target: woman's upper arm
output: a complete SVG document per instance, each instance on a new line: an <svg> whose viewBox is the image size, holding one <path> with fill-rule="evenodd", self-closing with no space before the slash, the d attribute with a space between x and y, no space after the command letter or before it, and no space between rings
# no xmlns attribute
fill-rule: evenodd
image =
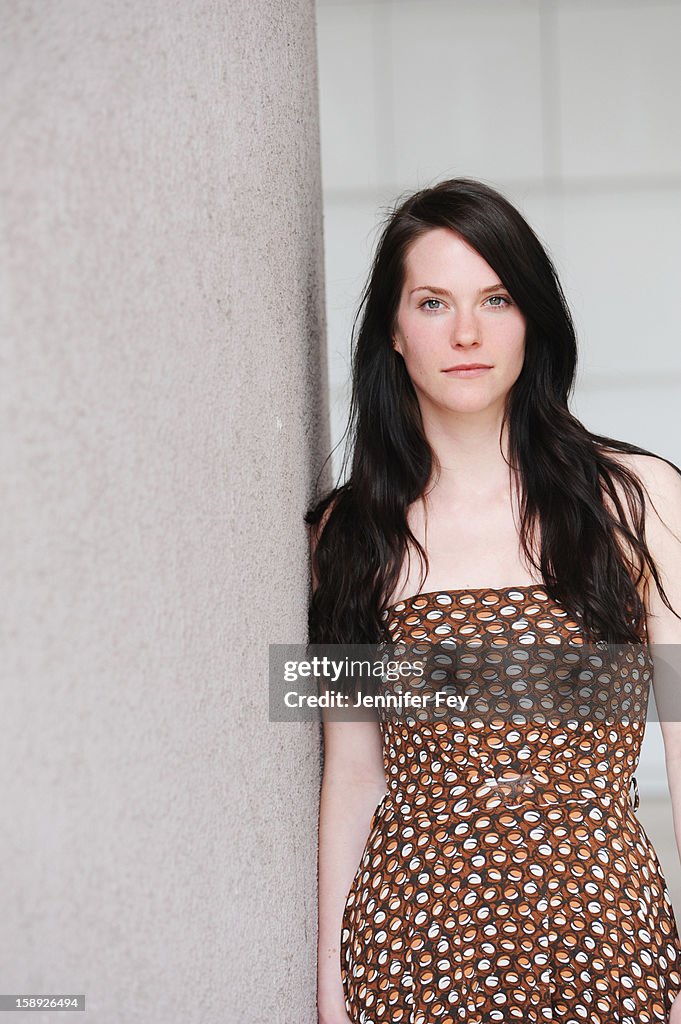
<svg viewBox="0 0 681 1024"><path fill-rule="evenodd" d="M636 469L648 492L646 499L646 543L655 562L666 594L673 608L681 615L681 475L665 461L638 456ZM654 661L653 688L663 736L667 762L681 758L681 621L664 603L654 579L649 575L646 605L648 639L652 647Z"/></svg>
<svg viewBox="0 0 681 1024"><path fill-rule="evenodd" d="M609 450L608 455L636 474L643 486L645 505L645 540L656 565L665 591L672 605L681 615L681 475L671 466L660 458L628 453L613 453ZM648 633L651 643L681 643L681 619L677 619L664 603L654 580L646 565L644 569L646 587L639 585L639 592L645 603ZM622 537L618 537L622 552L628 562L633 557L631 547ZM616 513L610 496L603 492L603 500L612 513ZM625 492L616 482L619 498L626 508ZM634 523L627 521L628 527L633 531Z"/></svg>
<svg viewBox="0 0 681 1024"><path fill-rule="evenodd" d="M342 720L331 720L325 717L323 722L324 736L324 773L327 779L342 779L344 783L366 785L372 788L386 788L386 779L383 758L382 738L378 720L374 717L356 721Z"/></svg>
<svg viewBox="0 0 681 1024"><path fill-rule="evenodd" d="M646 542L657 566L663 587L672 606L681 614L681 475L664 461L641 456L639 464L645 464L640 474L651 500L646 499ZM649 582L647 606L649 639L656 644L681 644L681 619L676 617L663 601L654 579L649 576Z"/></svg>
<svg viewBox="0 0 681 1024"><path fill-rule="evenodd" d="M341 777L348 783L361 783L376 787L385 786L386 779L383 758L382 736L377 715L367 709L357 709L355 720L351 709L344 718L322 711L324 743L324 773L327 778ZM310 528L310 558L312 593L319 583L314 568L314 554L317 542L333 507L333 501L325 511L319 524Z"/></svg>

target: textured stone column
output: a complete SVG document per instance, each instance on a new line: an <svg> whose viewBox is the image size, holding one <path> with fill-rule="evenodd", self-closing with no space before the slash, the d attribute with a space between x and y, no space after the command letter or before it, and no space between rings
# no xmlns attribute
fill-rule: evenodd
<svg viewBox="0 0 681 1024"><path fill-rule="evenodd" d="M319 771L317 726L268 724L267 643L304 640L308 537L301 518L327 442L317 84L313 0L8 0L3 8L2 53L2 420L3 723L0 762L2 782L2 992L86 993L87 1020L101 1024L314 1022L316 816Z"/></svg>

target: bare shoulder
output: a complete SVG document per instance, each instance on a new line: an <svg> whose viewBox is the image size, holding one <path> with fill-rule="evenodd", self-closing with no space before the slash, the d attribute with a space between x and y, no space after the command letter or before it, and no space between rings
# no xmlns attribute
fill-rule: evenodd
<svg viewBox="0 0 681 1024"><path fill-rule="evenodd" d="M676 531L681 525L681 474L674 467L660 457L633 453L614 452L608 449L607 455L625 468L633 472L642 484L644 492L646 519L646 528L649 520L651 531L658 525ZM622 498L621 485L617 485L618 492Z"/></svg>
<svg viewBox="0 0 681 1024"><path fill-rule="evenodd" d="M637 475L644 489L645 507L645 541L656 567L664 590L673 608L681 614L681 474L663 459L646 455L617 453L617 459ZM652 575L646 571L647 588L644 596L647 614L649 640L654 643L675 644L681 643L681 622L667 606Z"/></svg>
<svg viewBox="0 0 681 1024"><path fill-rule="evenodd" d="M645 505L645 540L656 567L667 598L673 610L668 607L650 573L646 572L647 585L642 595L646 609L648 640L655 650L666 652L679 650L681 643L681 570L681 474L661 458L631 453L616 453L613 457L637 475L644 489ZM656 659L652 683L664 745L668 776L672 765L681 763L681 723L678 710L678 682L677 669L673 668L670 675L666 664L669 660L668 653L661 663Z"/></svg>
<svg viewBox="0 0 681 1024"><path fill-rule="evenodd" d="M665 490L673 492L681 480L681 474L663 458L657 456L634 453L617 453L618 458L631 468L647 486L663 494Z"/></svg>

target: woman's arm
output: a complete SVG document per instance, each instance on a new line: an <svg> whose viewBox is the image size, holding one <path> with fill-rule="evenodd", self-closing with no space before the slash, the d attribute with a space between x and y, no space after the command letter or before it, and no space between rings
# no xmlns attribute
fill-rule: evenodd
<svg viewBox="0 0 681 1024"><path fill-rule="evenodd" d="M380 732L377 721L324 721L324 765L319 814L318 980L317 1005L321 1024L345 1024L347 1017L340 970L341 923L345 902L365 845L372 816L386 789Z"/></svg>
<svg viewBox="0 0 681 1024"><path fill-rule="evenodd" d="M652 685L664 744L666 770L671 801L674 832L681 861L681 622L663 602L654 579L647 573L647 589L643 593L645 601L648 634L654 665ZM656 566L669 601L677 612L681 615L681 476L667 463L649 456L619 454L621 458L636 472L647 493L645 497L645 539ZM681 1024L681 994L678 994L670 1007L669 1024Z"/></svg>
<svg viewBox="0 0 681 1024"><path fill-rule="evenodd" d="M681 861L681 621L664 605L654 580L649 578L649 589L646 602L648 634L654 666L653 687L664 744L666 770L671 801L674 832ZM646 498L646 541L657 566L665 592L674 609L681 614L681 476L664 462L643 456L636 456L636 470L653 504ZM681 994L678 994L670 1007L669 1024L681 1024Z"/></svg>
<svg viewBox="0 0 681 1024"><path fill-rule="evenodd" d="M676 840L681 860L681 622L664 603L653 579L649 578L649 591L647 600L648 634L654 661L653 689L664 743L665 761L672 807ZM671 467L662 461L638 455L636 469L649 494L651 501L646 500L646 541L658 568L663 586L671 604L681 615L681 476Z"/></svg>
<svg viewBox="0 0 681 1024"><path fill-rule="evenodd" d="M645 496L645 540L656 564L664 588L671 605L681 616L681 475L661 459L630 453L609 453L614 458L636 474L643 485ZM653 657L659 647L660 666L655 665L653 688L663 736L667 766L671 773L670 785L676 786L681 760L681 622L665 604L650 573L646 569L646 586L639 586L639 592L646 606L647 631ZM624 556L630 561L634 554L620 537ZM677 677L674 681L666 663L676 665ZM604 493L603 500L614 514L614 508L609 497ZM619 495L625 509L628 503L622 490ZM628 522L629 529L634 529L633 523ZM681 806L677 817L681 818Z"/></svg>
<svg viewBox="0 0 681 1024"><path fill-rule="evenodd" d="M360 721L339 721L323 712L324 762L319 810L318 883L318 934L317 1003L320 1024L348 1024L340 962L341 924L346 899L364 848L373 814L386 788L381 735L377 717L364 712ZM316 532L311 530L310 541L311 556L328 514L328 510ZM312 558L312 591L318 583Z"/></svg>

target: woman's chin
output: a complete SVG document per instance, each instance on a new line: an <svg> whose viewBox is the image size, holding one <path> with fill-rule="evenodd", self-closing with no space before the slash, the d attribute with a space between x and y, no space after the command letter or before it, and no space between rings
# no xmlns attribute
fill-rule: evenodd
<svg viewBox="0 0 681 1024"><path fill-rule="evenodd" d="M488 394L480 394L474 395L472 394L453 401L451 395L446 402L442 402L439 407L443 412L458 415L469 415L482 414L494 408L499 404L498 400Z"/></svg>

